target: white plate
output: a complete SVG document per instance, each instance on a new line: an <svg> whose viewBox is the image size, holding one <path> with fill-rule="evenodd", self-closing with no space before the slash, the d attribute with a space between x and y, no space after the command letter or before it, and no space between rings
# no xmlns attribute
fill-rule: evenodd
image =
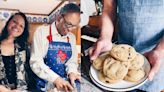
<svg viewBox="0 0 164 92"><path fill-rule="evenodd" d="M135 82L130 82L123 80L120 81L120 82L112 84L108 84L101 82L98 78L98 72L96 69L95 70L93 66L90 67L90 71L89 74L91 78L91 79L95 84L103 89L111 91L129 91L137 88L144 84L148 79L147 79L149 71L150 71L150 65L147 59L145 57L145 61L143 66L144 70L146 73L145 77L140 80L141 81Z"/></svg>

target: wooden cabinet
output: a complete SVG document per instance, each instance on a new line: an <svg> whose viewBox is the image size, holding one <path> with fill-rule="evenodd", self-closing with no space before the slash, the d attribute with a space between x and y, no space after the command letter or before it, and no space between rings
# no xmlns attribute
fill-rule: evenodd
<svg viewBox="0 0 164 92"><path fill-rule="evenodd" d="M89 17L89 21L88 25L95 26L99 27L100 29L101 25L101 16L91 16Z"/></svg>
<svg viewBox="0 0 164 92"><path fill-rule="evenodd" d="M31 43L32 43L34 33L37 29L38 27L43 25L43 23L30 23L29 26L29 37L28 42Z"/></svg>

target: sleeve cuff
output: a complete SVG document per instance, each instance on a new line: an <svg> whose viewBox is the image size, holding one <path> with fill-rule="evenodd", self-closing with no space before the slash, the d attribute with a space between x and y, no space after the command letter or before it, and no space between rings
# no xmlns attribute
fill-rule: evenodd
<svg viewBox="0 0 164 92"><path fill-rule="evenodd" d="M80 75L82 74L78 71L78 65L73 65L66 68L67 75L71 74L69 73L74 73Z"/></svg>
<svg viewBox="0 0 164 92"><path fill-rule="evenodd" d="M53 72L54 73L48 74L51 76L48 76L47 81L54 83L53 82L59 77L61 77L59 75Z"/></svg>

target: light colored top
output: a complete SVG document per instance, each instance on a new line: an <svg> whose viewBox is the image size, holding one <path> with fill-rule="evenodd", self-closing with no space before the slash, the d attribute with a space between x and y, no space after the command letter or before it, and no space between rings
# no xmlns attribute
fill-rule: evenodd
<svg viewBox="0 0 164 92"><path fill-rule="evenodd" d="M54 82L59 75L50 69L44 62L44 58L46 55L48 50L49 42L47 38L48 34L49 36L49 32L50 28L49 25L44 25L40 27L39 27L35 33L34 32L34 37L33 39L31 52L30 65L33 72L39 77L50 82ZM69 37L69 41L71 45L72 50L72 54L71 58L67 61L66 66L66 71L68 75L71 72L78 74L77 67L78 67L77 58L76 41L75 36L74 34L70 32L65 36L61 36L58 32L56 28L55 23L51 24L51 25L53 41L63 42L67 42L67 37Z"/></svg>
<svg viewBox="0 0 164 92"><path fill-rule="evenodd" d="M159 43L161 39L164 35L164 11L163 13L164 7L164 0L117 0L118 14L119 21L118 42L121 43L126 43L133 46L136 50L137 52L144 53L151 50ZM147 92L162 92L160 91L164 89L163 83L164 83L163 77L164 79L164 57L161 61L161 66L157 74L156 73L152 81L147 81L144 85L140 86L142 87L136 88Z"/></svg>
<svg viewBox="0 0 164 92"><path fill-rule="evenodd" d="M164 5L163 0L123 0L118 0L117 4L118 10L118 15L119 21L118 26L119 24L118 39L118 43L125 43L131 45L135 48L137 52L143 53L153 49L159 42L162 37L163 37L164 33L164 12L160 12L164 10Z"/></svg>

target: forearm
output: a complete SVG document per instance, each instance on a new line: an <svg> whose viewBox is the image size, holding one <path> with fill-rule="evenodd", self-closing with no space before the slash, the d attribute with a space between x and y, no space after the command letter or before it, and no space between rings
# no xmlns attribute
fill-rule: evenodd
<svg viewBox="0 0 164 92"><path fill-rule="evenodd" d="M112 39L114 28L112 20L108 17L110 16L104 15L102 17L102 27L101 31L100 38L106 38L110 40L112 40Z"/></svg>
<svg viewBox="0 0 164 92"><path fill-rule="evenodd" d="M71 43L70 41L72 50L72 55L70 59L68 60L66 64L67 70L67 74L71 73L72 72L77 74L78 72L77 68L78 70L78 55L76 45L76 40L75 36L71 36Z"/></svg>
<svg viewBox="0 0 164 92"><path fill-rule="evenodd" d="M54 72L46 65L45 64L43 60L44 59L34 58L37 56L32 56L30 62L30 66L33 72L39 77L50 82L53 82L60 76Z"/></svg>
<svg viewBox="0 0 164 92"><path fill-rule="evenodd" d="M67 63L66 65L67 69L66 68L67 74L68 75L71 73L80 74L78 71L78 65L77 61L73 60L75 59L70 59Z"/></svg>
<svg viewBox="0 0 164 92"><path fill-rule="evenodd" d="M116 2L113 0L104 0L104 5L102 17L102 26L100 38L108 38L110 41L112 39L114 28L114 26L116 18Z"/></svg>
<svg viewBox="0 0 164 92"><path fill-rule="evenodd" d="M78 57L76 48L74 48L72 52L72 54L71 58L67 61L66 65L67 69L67 74L69 74L71 72L77 73L78 63L78 58L76 57Z"/></svg>
<svg viewBox="0 0 164 92"><path fill-rule="evenodd" d="M72 71L72 73L79 74L78 69L78 64L77 55L74 55L66 64L67 69L66 69L68 76Z"/></svg>

